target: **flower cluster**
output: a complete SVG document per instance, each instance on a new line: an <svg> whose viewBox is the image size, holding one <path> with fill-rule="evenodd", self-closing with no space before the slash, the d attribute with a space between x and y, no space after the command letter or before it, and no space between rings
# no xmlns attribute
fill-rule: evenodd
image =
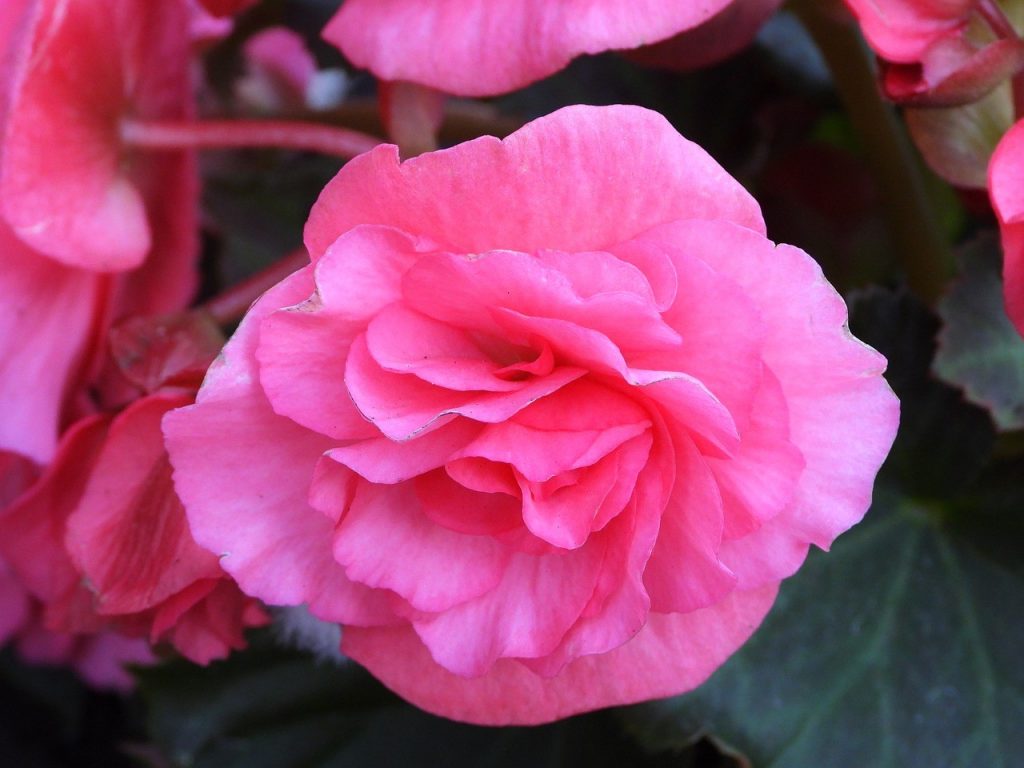
<svg viewBox="0 0 1024 768"><path fill-rule="evenodd" d="M499 139L486 136L434 152L445 97L500 94L550 75L581 54L624 49L637 61L680 69L707 65L741 49L779 5L778 0L491 2L480 0L346 0L322 32L350 61L380 77L385 123L399 147L327 122L199 118L197 104L218 104L198 74L197 53L256 2L10 0L0 10L0 637L15 640L26 659L74 663L97 685L128 685L119 661L150 663L170 649L202 665L245 646L244 630L269 622L266 606L306 605L317 618L342 627L341 650L405 698L435 713L478 723L536 723L596 708L674 694L698 686L753 633L812 545L824 548L863 517L898 423L898 403L882 377L886 360L849 334L845 303L804 251L770 241L758 203L718 163L656 113L637 107L566 107ZM255 281L194 307L199 275L199 147L275 146L350 158L320 195L305 225L305 251ZM249 70L234 93L242 112L310 112L318 63L292 31L263 29L242 48ZM1013 133L993 171L992 190L1010 249L1022 248ZM960 75L937 72L936 40L921 36L922 91L948 93ZM934 23L935 35L966 34L961 16ZM964 59L975 84L978 58L1011 60L986 48ZM223 349L219 328L241 323Z"/></svg>

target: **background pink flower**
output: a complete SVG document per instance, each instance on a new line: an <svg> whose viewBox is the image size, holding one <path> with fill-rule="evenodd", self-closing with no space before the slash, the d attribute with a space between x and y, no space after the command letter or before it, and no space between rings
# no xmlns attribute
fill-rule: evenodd
<svg viewBox="0 0 1024 768"><path fill-rule="evenodd" d="M492 95L514 90L564 68L576 55L619 49L630 49L666 39L709 21L735 0L703 0L699 2L667 2L663 0L510 0L500 3L478 0L347 0L323 33L356 65L371 70L379 79L411 81L453 94L465 96Z"/></svg>
<svg viewBox="0 0 1024 768"><path fill-rule="evenodd" d="M1004 257L1003 273L1005 282L1005 300L1008 314L1020 333L1024 336L1024 122L1018 122L1002 139L993 156L989 170L989 190L992 202L1000 224Z"/></svg>
<svg viewBox="0 0 1024 768"><path fill-rule="evenodd" d="M682 138L657 114L633 107L571 107L532 123L502 142L487 137L399 164L395 147L381 147L348 163L323 193L308 222L305 239L315 264L279 284L255 306L208 376L195 405L167 415L165 429L177 486L198 543L214 552L245 592L274 604L307 604L318 617L344 625L343 650L406 698L433 712L479 723L538 723L584 710L676 693L698 685L752 633L773 601L779 581L798 569L811 542L823 547L860 519L870 502L872 482L896 432L897 403L880 375L885 359L849 335L844 304L806 253L768 241L756 202L701 149Z"/></svg>

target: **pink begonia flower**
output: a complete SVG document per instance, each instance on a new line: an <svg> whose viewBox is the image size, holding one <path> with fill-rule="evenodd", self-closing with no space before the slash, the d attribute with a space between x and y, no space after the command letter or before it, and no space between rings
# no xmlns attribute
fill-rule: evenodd
<svg viewBox="0 0 1024 768"><path fill-rule="evenodd" d="M701 0L695 3L658 0L507 0L497 3L486 0L347 0L324 30L324 37L339 47L352 64L369 70L381 80L414 82L460 96L487 96L511 91L557 72L581 54L633 48L657 42L707 23L735 0Z"/></svg>
<svg viewBox="0 0 1024 768"><path fill-rule="evenodd" d="M857 18L868 42L882 61L882 81L885 93L896 102L932 106L956 106L979 100L999 83L1024 68L1024 45L1012 28L1012 23L1001 8L989 0L845 0Z"/></svg>
<svg viewBox="0 0 1024 768"><path fill-rule="evenodd" d="M642 64L681 71L687 71L716 64L736 54L751 43L764 23L782 6L782 0L733 0L733 2L704 24L662 42L630 52L629 58Z"/></svg>
<svg viewBox="0 0 1024 768"><path fill-rule="evenodd" d="M193 112L188 27L189 9L183 0L147 4L122 0L99 4L79 0L13 0L0 9L0 243L0 305L5 308L0 325L0 448L43 463L52 458L60 431L82 413L82 393L99 368L104 332L113 320L136 314L158 314L182 308L195 290L198 249L198 177L192 152L141 152L123 146L120 137L120 120L127 117L186 117Z"/></svg>
<svg viewBox="0 0 1024 768"><path fill-rule="evenodd" d="M166 411L193 401L190 394L168 389L138 400L113 419L101 414L81 420L64 435L58 455L40 478L0 516L0 551L30 593L44 604L46 629L69 633L84 633L112 629L127 635L148 637L151 642L168 642L191 660L205 664L244 646L243 629L265 623L268 618L256 602L242 594L221 570L216 556L196 546L189 532L184 512L174 491L159 424Z"/></svg>
<svg viewBox="0 0 1024 768"><path fill-rule="evenodd" d="M989 170L989 191L993 207L1000 224L1004 257L1005 302L1008 314L1019 332L1024 336L1024 121L1020 121L1005 135L994 153Z"/></svg>
<svg viewBox="0 0 1024 768"><path fill-rule="evenodd" d="M873 479L894 438L899 405L881 376L885 359L848 334L845 305L806 253L767 241L759 207L736 181L657 114L637 107L570 107L524 127L503 141L487 137L400 163L396 147L382 146L349 162L323 192L306 227L306 244L314 263L277 285L256 304L209 373L194 406L170 412L163 422L176 483L197 542L215 553L244 591L274 605L307 604L315 616L343 625L342 650L401 695L431 712L476 723L539 723L590 709L674 694L697 686L753 633L774 600L779 582L799 568L811 542L823 547L861 518L870 502Z"/></svg>

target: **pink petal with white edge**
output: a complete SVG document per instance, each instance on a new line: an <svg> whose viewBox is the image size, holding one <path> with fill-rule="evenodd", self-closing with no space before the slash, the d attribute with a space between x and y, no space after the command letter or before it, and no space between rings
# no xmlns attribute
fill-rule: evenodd
<svg viewBox="0 0 1024 768"><path fill-rule="evenodd" d="M92 326L104 308L106 280L101 276L63 266L29 249L0 221L0 250L3 254L3 266L0 275L0 349L0 449L17 453L40 463L50 460L56 450L59 431L63 428L65 400L96 351L90 348Z"/></svg>
<svg viewBox="0 0 1024 768"><path fill-rule="evenodd" d="M1001 140L989 165L989 189L992 203L1000 223L1004 256L1005 301L1008 314L1019 332L1024 336L1024 183L1024 121L1019 121Z"/></svg>
<svg viewBox="0 0 1024 768"><path fill-rule="evenodd" d="M426 710L456 720L485 725L522 725L543 723L586 711L683 693L699 685L751 636L771 607L778 588L771 586L756 591L735 592L713 606L687 614L652 614L646 626L630 642L605 654L586 656L573 661L554 678L543 678L515 660L501 659L483 677L469 678L451 672L435 662L414 632L405 626L386 629L346 629L341 651L369 669L373 675L405 699Z"/></svg>
<svg viewBox="0 0 1024 768"><path fill-rule="evenodd" d="M307 603L313 612L324 619L354 624L379 624L391 621L386 595L352 583L331 553L334 522L306 502L313 471L321 454L333 446L331 441L274 414L258 386L255 355L256 337L261 320L279 307L293 305L312 293L312 268L305 268L266 293L251 310L208 373L195 405L168 413L163 424L176 489L187 511L192 532L198 544L221 556L221 566L234 577L243 591L270 604L292 605Z"/></svg>
<svg viewBox="0 0 1024 768"><path fill-rule="evenodd" d="M355 65L369 69L380 79L413 81L461 96L494 95L516 89L558 71L579 54L635 47L660 40L702 23L726 6L731 0L708 0L703 2L667 3L654 0L564 0L555 4L538 0L511 0L498 4L480 0L434 0L427 5L413 0L348 0L324 30L324 37L338 46Z"/></svg>
<svg viewBox="0 0 1024 768"><path fill-rule="evenodd" d="M571 252L602 250L662 223L682 218L724 219L764 233L761 212L755 200L702 149L682 137L660 114L633 106L594 107L571 106L534 121L502 141L487 136L400 163L396 147L379 147L348 162L322 192L305 227L305 240L313 259L318 259L341 234L361 224L382 224L427 236L446 250L471 254L508 248L529 253L549 249ZM615 210L615 216L595 216L595 211Z"/></svg>
<svg viewBox="0 0 1024 768"><path fill-rule="evenodd" d="M502 580L510 553L493 538L460 534L437 525L420 512L413 486L407 483L387 487L364 482L358 485L350 507L338 526L334 539L334 555L351 580L371 587L390 590L405 598L415 610L430 612L444 611L491 591Z"/></svg>
<svg viewBox="0 0 1024 768"><path fill-rule="evenodd" d="M806 463L791 503L779 515L792 532L826 549L835 537L859 521L869 507L874 479L893 442L899 419L899 402L881 375L887 362L881 355L849 334L846 304L824 278L818 265L805 253L788 245L777 246L752 231L721 222L684 222L675 229L680 246L738 282L758 305L767 330L762 353L766 364L779 381L789 411L790 441L801 453Z"/></svg>

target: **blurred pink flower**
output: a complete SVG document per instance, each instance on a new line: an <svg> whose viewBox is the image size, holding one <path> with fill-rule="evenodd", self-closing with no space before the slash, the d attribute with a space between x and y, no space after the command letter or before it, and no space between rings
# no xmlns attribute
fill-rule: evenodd
<svg viewBox="0 0 1024 768"><path fill-rule="evenodd" d="M479 723L537 723L596 708L678 693L698 685L752 633L772 604L779 581L799 568L811 542L823 547L861 518L869 504L874 477L894 438L899 406L881 375L886 360L848 334L846 306L805 252L767 240L757 203L700 148L680 137L660 115L635 107L570 107L527 126L503 141L487 137L399 164L396 147L380 147L349 162L323 192L305 229L314 264L274 287L254 307L209 373L194 406L171 412L163 421L175 479L195 536L248 593L272 604L307 604L317 617L344 625L342 650L404 697L435 713Z"/></svg>
<svg viewBox="0 0 1024 768"><path fill-rule="evenodd" d="M324 37L338 46L353 64L370 70L381 80L413 82L459 96L485 96L511 91L559 71L580 54L635 48L669 38L708 23L737 0L702 0L698 2L674 2L663 0L507 0L497 3L486 0L347 0L324 31ZM752 34L748 26L737 25L727 41L719 37L711 42L721 51L734 46L734 40L750 41ZM758 5L759 0L738 0L742 6ZM699 38L694 45L701 45L710 39Z"/></svg>

